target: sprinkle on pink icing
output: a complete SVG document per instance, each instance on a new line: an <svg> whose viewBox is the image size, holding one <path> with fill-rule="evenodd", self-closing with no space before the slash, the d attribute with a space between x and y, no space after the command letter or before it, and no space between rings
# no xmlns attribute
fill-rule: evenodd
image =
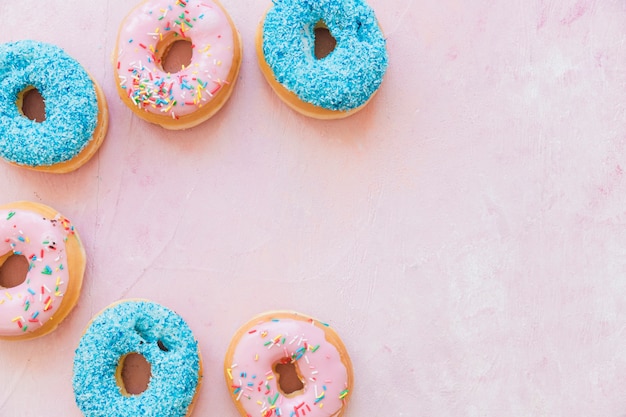
<svg viewBox="0 0 626 417"><path fill-rule="evenodd" d="M342 408L348 393L348 373L336 348L326 340L324 331L311 320L307 321L281 318L257 324L249 329L240 339L234 351L232 365L226 370L231 378L231 391L249 416L274 417L312 417L333 416ZM275 363L295 363L305 386L302 392L286 396L277 388L277 378L273 370Z"/></svg>
<svg viewBox="0 0 626 417"><path fill-rule="evenodd" d="M121 88L126 90L129 98L139 107L153 114L165 114L174 118L192 113L211 100L227 81L227 77L233 64L234 34L228 19L221 7L209 0L149 0L131 12L122 23L118 44L118 53L116 67ZM159 67L157 46L165 35L190 40L192 44L192 60L189 66L176 73L167 73Z"/></svg>
<svg viewBox="0 0 626 417"><path fill-rule="evenodd" d="M34 332L55 314L67 289L69 277L66 262L65 243L67 236L74 233L72 224L65 218L59 215L52 219L46 219L33 211L17 210L0 210L0 245L4 246L0 251L0 255L8 253L25 256L29 262L29 268L25 281L16 287L7 289L0 287L0 336L17 336L27 332Z"/></svg>

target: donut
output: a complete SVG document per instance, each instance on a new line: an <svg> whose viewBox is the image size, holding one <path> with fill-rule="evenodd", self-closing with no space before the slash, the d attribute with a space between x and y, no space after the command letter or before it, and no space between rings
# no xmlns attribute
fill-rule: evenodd
<svg viewBox="0 0 626 417"><path fill-rule="evenodd" d="M379 88L388 64L386 43L373 10L362 0L274 0L258 27L256 39L256 48L260 69L274 91L287 105L304 115L320 119L338 119L354 114L365 106ZM314 52L315 44L315 29L326 27L336 42L335 48L325 57L317 58Z"/></svg>
<svg viewBox="0 0 626 417"><path fill-rule="evenodd" d="M230 344L225 358L224 369L226 383L237 409L243 417L254 416L269 417L274 416L315 417L342 416L353 384L352 365L345 347L336 332L326 324L295 312L278 311L263 314L246 323L237 331Z"/></svg>
<svg viewBox="0 0 626 417"><path fill-rule="evenodd" d="M183 417L191 414L200 385L202 374L202 364L198 344L186 322L178 314L163 306L147 300L132 299L117 302L110 305L94 317L88 325L75 352L72 381L77 405L86 417L99 416L103 417L112 416L122 417L153 416ZM144 392L134 395L127 392L121 377L121 371L125 358L133 352L142 355L150 365L151 374L147 388Z"/></svg>
<svg viewBox="0 0 626 417"><path fill-rule="evenodd" d="M210 118L224 105L232 93L241 64L242 54L242 45L239 34L231 18L218 1L204 0L148 0L141 3L126 16L119 29L116 54L113 60L118 92L123 102L141 119L175 130L193 127ZM163 67L166 58L173 45L180 41L191 42L192 54L190 64L176 72L168 72Z"/></svg>
<svg viewBox="0 0 626 417"><path fill-rule="evenodd" d="M86 264L86 255L80 239L72 223L54 209L39 203L21 201L0 206L0 245L5 246L0 253L0 265L4 265L10 258L17 257L27 264L25 279L16 286L4 287L0 284L0 339L15 340L30 339L44 335L54 330L58 325L70 312L78 300Z"/></svg>
<svg viewBox="0 0 626 417"><path fill-rule="evenodd" d="M35 170L56 173L70 172L85 164L97 151L105 138L108 126L108 110L105 97L99 86L80 64L57 46L30 40L23 40L0 45L0 156L11 164ZM22 108L24 97L30 90L37 90L43 99L45 107L45 120L39 122L26 116Z"/></svg>

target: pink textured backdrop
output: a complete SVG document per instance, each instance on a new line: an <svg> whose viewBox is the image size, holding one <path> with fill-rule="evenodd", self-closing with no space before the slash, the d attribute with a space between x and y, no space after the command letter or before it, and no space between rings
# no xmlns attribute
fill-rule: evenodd
<svg viewBox="0 0 626 417"><path fill-rule="evenodd" d="M119 22L134 4L124 0L0 2L0 42L30 38L56 43L81 62L104 88L111 111L110 133L96 158L74 173L55 177L0 164L0 186L3 203L24 198L53 205L76 223L90 257L83 292L77 308L56 332L35 341L0 343L0 416L79 416L71 386L73 352L90 317L110 303L125 297L147 297L177 311L187 320L199 340L205 363L205 379L194 416L236 416L222 377L222 359L234 330L254 314L277 308L295 309L330 322L344 339L354 361L356 385L346 417L381 416L455 417L498 416L622 416L626 415L626 13L626 3L620 0L438 1L369 0L387 35L391 65L380 93L364 111L344 121L323 122L300 117L280 102L265 82L256 65L253 40L256 25L270 0L223 0L244 38L244 62L233 98L215 118L187 132L170 132L137 119L117 98L110 61Z"/></svg>

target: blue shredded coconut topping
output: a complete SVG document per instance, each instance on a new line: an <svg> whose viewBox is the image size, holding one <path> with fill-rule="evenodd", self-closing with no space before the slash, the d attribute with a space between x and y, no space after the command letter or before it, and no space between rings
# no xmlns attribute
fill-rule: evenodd
<svg viewBox="0 0 626 417"><path fill-rule="evenodd" d="M182 417L186 415L197 387L200 362L198 345L190 329L180 316L159 304L146 301L127 301L110 307L95 318L81 339L75 355L73 385L77 405L86 417L146 417L155 416ZM120 358L132 352L142 354L151 365L151 377L146 391L137 395L123 396L116 380L116 372Z"/></svg>
<svg viewBox="0 0 626 417"><path fill-rule="evenodd" d="M98 108L96 94L92 80L79 63L69 56L60 47L36 41L24 40L0 45L0 156L13 163L35 167L52 165L70 160L78 154L88 143L92 137L97 124ZM39 123L27 118L17 106L18 94L33 86L41 93L45 103L45 121Z"/></svg>
<svg viewBox="0 0 626 417"><path fill-rule="evenodd" d="M379 87L388 64L386 44L373 10L362 0L273 0L274 5L267 13L264 24L263 51L267 62L278 82L298 96L301 100L326 109L344 111L352 110L366 103ZM315 37L314 28L319 21L324 23L337 42L334 50L326 57L319 59L314 55Z"/></svg>

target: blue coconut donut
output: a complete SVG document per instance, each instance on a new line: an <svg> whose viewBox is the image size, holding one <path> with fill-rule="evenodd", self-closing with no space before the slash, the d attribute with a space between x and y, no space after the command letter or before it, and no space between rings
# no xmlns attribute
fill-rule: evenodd
<svg viewBox="0 0 626 417"><path fill-rule="evenodd" d="M75 353L73 385L77 405L86 417L148 417L153 416L184 417L191 413L202 375L202 366L198 344L186 322L173 311L153 302L141 300L127 300L113 304L94 317L84 334ZM127 355L132 353L142 354L151 367L151 375L146 391L136 395L128 394L121 381L121 363Z"/></svg>
<svg viewBox="0 0 626 417"><path fill-rule="evenodd" d="M33 169L59 173L74 170L90 159L97 150L105 136L108 124L108 117L106 101L99 87L80 64L57 46L29 40L0 44L0 157L13 164ZM25 93L33 89L39 91L45 103L45 120L38 122L25 116L22 105Z"/></svg>
<svg viewBox="0 0 626 417"><path fill-rule="evenodd" d="M273 0L273 4L267 12L259 27L256 42L259 64L264 75L274 90L283 101L296 110L308 116L325 119L346 117L363 108L380 86L388 64L386 42L373 10L362 0ZM326 27L336 42L336 47L326 56L320 59L315 56L315 31L316 27Z"/></svg>

